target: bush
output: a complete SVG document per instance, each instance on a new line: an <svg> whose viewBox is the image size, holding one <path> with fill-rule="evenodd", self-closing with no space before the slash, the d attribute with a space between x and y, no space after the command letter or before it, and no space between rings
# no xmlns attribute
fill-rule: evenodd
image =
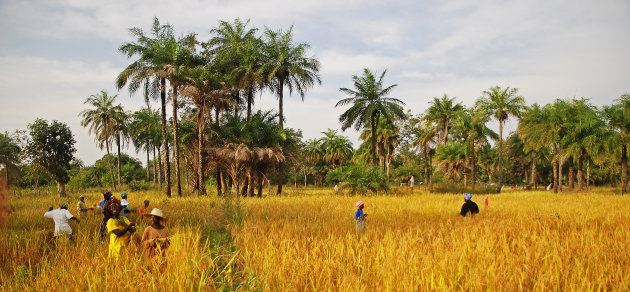
<svg viewBox="0 0 630 292"><path fill-rule="evenodd" d="M431 191L433 193L452 193L459 194L463 193L480 194L490 194L499 193L499 190L497 186L488 185L484 186L476 185L474 191L471 186L464 187L464 186L460 184L446 183L438 183L433 185Z"/></svg>
<svg viewBox="0 0 630 292"><path fill-rule="evenodd" d="M328 173L326 179L332 182L340 182L339 186L341 190L349 189L352 194L358 193L365 194L368 192L372 192L376 194L380 191L390 192L389 186L386 179L385 174L378 169L361 164L357 165L347 166L343 168L338 168Z"/></svg>
<svg viewBox="0 0 630 292"><path fill-rule="evenodd" d="M135 180L128 183L128 186L131 191L141 191L148 190L149 188L148 184L143 180L141 181L135 181Z"/></svg>

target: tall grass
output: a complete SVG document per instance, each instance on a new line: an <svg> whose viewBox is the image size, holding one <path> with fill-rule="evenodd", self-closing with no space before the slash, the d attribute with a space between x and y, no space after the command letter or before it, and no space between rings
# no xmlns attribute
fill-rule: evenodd
<svg viewBox="0 0 630 292"><path fill-rule="evenodd" d="M107 262L107 244L98 240L98 225L102 217L94 214L82 215L80 224L71 223L76 235L75 241L52 239L53 221L42 216L48 207L62 202L54 196L24 196L11 198L8 221L0 232L0 281L3 290L93 290L97 291L182 290L263 290L267 291L342 290L378 291L389 290L419 291L432 290L554 290L569 291L630 289L630 214L627 210L630 197L614 195L608 189L597 189L590 193L555 195L549 192L507 192L489 196L489 208L483 208L483 196L474 196L482 211L475 218L461 218L458 214L464 196L431 194L417 187L411 195L408 188L393 189L395 195L362 197L345 194L334 195L332 189L289 188L286 196L224 200L213 196L167 199L155 192L131 193L129 199L134 209L146 198L151 199L151 206L163 209L170 220L166 223L173 237L166 265L160 273L155 267L150 271L139 246L134 244L120 262ZM353 216L357 199L366 203L367 231L360 237L355 231ZM137 241L148 222L132 214L131 218L138 223ZM87 193L89 206L102 198L98 193ZM66 199L73 214L78 194Z"/></svg>

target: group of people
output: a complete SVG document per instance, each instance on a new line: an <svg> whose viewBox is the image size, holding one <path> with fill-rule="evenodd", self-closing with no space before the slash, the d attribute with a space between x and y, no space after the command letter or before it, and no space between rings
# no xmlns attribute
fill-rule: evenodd
<svg viewBox="0 0 630 292"><path fill-rule="evenodd" d="M469 216L473 216L479 213L479 208L477 204L472 201L472 194L468 193L464 193L464 203L461 208L459 215L463 217ZM355 205L357 209L354 216L357 233L362 234L366 229L365 220L368 214L364 213L363 209L364 209L365 205L363 201L357 201Z"/></svg>
<svg viewBox="0 0 630 292"><path fill-rule="evenodd" d="M89 211L94 209L103 214L103 219L100 225L100 237L102 241L109 236L108 258L115 260L118 259L131 243L133 235L136 231L136 224L125 216L135 211L131 209L127 200L128 194L123 192L120 200L114 197L110 191L103 193L103 200L94 208L87 207L84 196L81 196L77 205L77 209L82 216ZM163 211L157 208L153 208L150 213L148 212L149 200L145 200L144 205L140 211L141 216L150 218L152 224L144 229L140 243L144 250L147 259L155 258L156 255L160 255L160 259L164 258L166 251L170 245L170 234L168 228L162 224L167 221ZM75 220L78 224L80 220L71 214L66 203L62 203L59 209L50 208L43 216L53 219L55 223L54 237L60 237L66 235L73 241L72 230L69 224L69 220Z"/></svg>

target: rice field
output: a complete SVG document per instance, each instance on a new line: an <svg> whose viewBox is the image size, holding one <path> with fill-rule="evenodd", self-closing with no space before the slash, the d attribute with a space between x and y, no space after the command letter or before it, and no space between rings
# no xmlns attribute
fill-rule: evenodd
<svg viewBox="0 0 630 292"><path fill-rule="evenodd" d="M630 290L630 213L628 209L630 197L617 195L606 189L599 189L590 193L510 192L489 196L489 206L484 208L484 196L472 196L482 211L473 218L462 218L458 215L464 196L432 194L418 190L412 194L362 197L333 194L332 189L301 189L290 189L283 197L251 198L225 201L213 196L166 199L154 192L130 194L131 207L137 207L146 198L151 199L153 207L161 207L169 217L167 225L173 235L173 243L169 251L168 264L162 272L150 272L139 248L132 246L125 261L108 263L106 243L100 242L96 233L100 216L89 214L78 225L71 223L77 234L76 242L52 240L53 221L42 216L49 205L58 204L59 200L53 197L24 197L11 199L9 217L0 237L0 279L3 289L126 291L133 290L165 290L344 291L424 291L428 290L503 291L533 290L578 291L602 290L625 291ZM365 202L364 212L368 214L366 233L356 234L353 216L357 199ZM137 218L139 235L148 222ZM100 195L87 193L88 202L96 202ZM68 201L76 203L76 196L69 197Z"/></svg>

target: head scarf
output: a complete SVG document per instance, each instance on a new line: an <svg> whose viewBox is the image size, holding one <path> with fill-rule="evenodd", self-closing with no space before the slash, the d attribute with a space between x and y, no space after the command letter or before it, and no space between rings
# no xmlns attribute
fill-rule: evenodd
<svg viewBox="0 0 630 292"><path fill-rule="evenodd" d="M362 201L357 201L356 203L356 207L359 207L364 205L364 202Z"/></svg>
<svg viewBox="0 0 630 292"><path fill-rule="evenodd" d="M67 209L68 208L68 204L66 203L62 203L61 205L60 203L60 208L63 209Z"/></svg>
<svg viewBox="0 0 630 292"><path fill-rule="evenodd" d="M465 193L465 200L467 201L471 200L472 196L470 193Z"/></svg>
<svg viewBox="0 0 630 292"><path fill-rule="evenodd" d="M107 201L111 199L112 195L112 193L110 192L104 192L103 195L104 200Z"/></svg>
<svg viewBox="0 0 630 292"><path fill-rule="evenodd" d="M115 199L112 199L106 203L105 207L104 212L106 216L112 217L114 213L112 209L116 206L122 210L122 207L119 200Z"/></svg>
<svg viewBox="0 0 630 292"><path fill-rule="evenodd" d="M123 198L124 198L128 196L129 195L125 192L121 192L120 194L122 199Z"/></svg>

